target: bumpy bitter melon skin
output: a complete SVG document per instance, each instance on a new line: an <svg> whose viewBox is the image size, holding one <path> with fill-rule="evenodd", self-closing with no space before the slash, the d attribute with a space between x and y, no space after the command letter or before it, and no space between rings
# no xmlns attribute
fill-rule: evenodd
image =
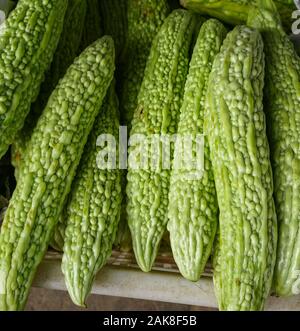
<svg viewBox="0 0 300 331"><path fill-rule="evenodd" d="M128 0L102 0L99 2L100 8L100 15L102 20L103 30L104 33L113 37L115 44L116 52L116 56L117 62L119 62L125 47L127 36L128 23L127 18L127 4Z"/></svg>
<svg viewBox="0 0 300 331"><path fill-rule="evenodd" d="M0 139L0 158L4 155L10 145L13 141L17 133L22 127L29 112L31 103L36 99L45 72L48 68L51 62L60 37L63 25L63 20L67 5L67 0L46 0L42 1L38 0L20 0L17 6L11 13L8 18L1 27L0 46L0 127L1 134Z"/></svg>
<svg viewBox="0 0 300 331"><path fill-rule="evenodd" d="M112 135L115 140L115 146L108 147L110 152L116 153L118 148L119 118L118 102L113 83L98 116L88 141L74 181L72 185L72 190L66 210L67 219L65 237L64 253L62 263L62 267L68 291L74 303L80 306L85 306L85 302L97 273L103 266L111 254L120 216L120 210L122 198L121 191L121 173L116 163L116 168L111 169L99 168L97 162L97 158L105 146L96 146L97 139L101 134Z"/></svg>
<svg viewBox="0 0 300 331"><path fill-rule="evenodd" d="M81 42L80 49L82 51L91 44L102 36L103 33L102 28L101 18L100 15L99 0L86 0L87 4L87 8L84 25Z"/></svg>
<svg viewBox="0 0 300 331"><path fill-rule="evenodd" d="M175 10L168 17L154 40L146 67L145 74L138 99L138 104L134 115L130 137L131 140L137 134L143 134L147 140L155 136L152 135L172 135L176 133L186 77L188 71L189 51L196 22L195 16L186 10ZM168 168L162 167L162 155L155 155L149 150L145 156L152 160L157 156L160 161L156 168L150 167L139 169L134 169L136 146L129 146L129 166L127 179L128 181L126 190L128 199L127 210L128 223L131 231L135 255L140 268L144 271L150 271L155 260L161 239L166 229L170 172Z"/></svg>
<svg viewBox="0 0 300 331"><path fill-rule="evenodd" d="M122 78L120 104L120 111L122 124L126 125L129 133L130 132L133 115L137 105L137 100L140 88L143 80L145 68L153 40L170 11L167 0L128 0L128 33L126 47L122 65ZM121 215L120 225L116 240L116 244L121 250L128 251L131 249L131 238L129 229L127 225L126 212ZM126 188L126 174L124 170L123 188ZM126 199L124 195L124 205L122 209L126 210Z"/></svg>
<svg viewBox="0 0 300 331"><path fill-rule="evenodd" d="M186 167L177 169L174 166L171 175L171 181L169 199L169 220L168 227L173 255L182 275L189 280L196 281L200 278L211 252L218 223L218 207L213 174L207 141L204 136L204 169L199 169ZM226 29L220 22L211 18L202 25L193 53L185 87L185 92L179 120L177 136L182 140L186 137L192 139L193 147L193 156L197 156L197 137L203 134L204 110L208 79L214 59L220 50L223 41L226 35ZM175 144L174 159L176 159L176 155L181 153L181 144Z"/></svg>
<svg viewBox="0 0 300 331"><path fill-rule="evenodd" d="M128 36L126 50L126 62L124 66L123 82L122 86L121 103L121 114L124 124L128 126L130 132L132 118L137 105L137 100L140 88L143 80L145 68L153 40L170 11L170 10L167 0L128 0Z"/></svg>
<svg viewBox="0 0 300 331"><path fill-rule="evenodd" d="M180 0L182 6L189 9L202 14L206 14L224 21L230 24L245 24L247 21L248 14L251 9L256 5L256 0L189 0ZM292 13L296 8L293 0L277 0L275 2L278 9L282 17L284 23L287 28L290 29L291 17Z"/></svg>
<svg viewBox="0 0 300 331"><path fill-rule="evenodd" d="M87 48L73 63L50 97L48 103L33 132L24 160L22 175L19 179L5 216L0 235L0 310L20 310L24 307L35 272L45 253L69 191L86 142L113 76L115 66L114 61L114 49L113 40L109 37L104 37Z"/></svg>
<svg viewBox="0 0 300 331"><path fill-rule="evenodd" d="M264 302L270 291L276 255L277 235L277 223L273 197L273 187L272 174L263 108L264 63L263 42L259 32L245 26L238 26L228 34L221 49L214 62L212 71L210 75L206 103L204 128L208 138L218 200L219 210L220 238L218 256L218 270L214 275L220 310L263 310Z"/></svg>
<svg viewBox="0 0 300 331"><path fill-rule="evenodd" d="M267 117L268 133L271 150L271 158L274 176L274 193L279 229L277 256L274 277L274 289L277 295L284 296L300 294L300 206L299 202L300 190L300 155L299 136L300 130L299 126L300 118L300 59L296 53L292 43L289 38L280 27L279 20L276 14L276 9L271 1L259 1L262 10L255 10L247 23L262 31L265 46L266 64L265 111Z"/></svg>
<svg viewBox="0 0 300 331"><path fill-rule="evenodd" d="M65 16L63 28L60 39L49 70L46 72L45 79L41 86L39 95L35 103L32 105L31 110L26 119L24 127L17 135L14 141L12 152L12 162L15 167L15 176L18 177L19 168L22 161L22 156L26 150L26 145L30 139L33 130L38 120L38 119L46 105L49 97L56 86L60 78L62 78L70 65L71 65L77 54L81 39L83 28L86 9L86 0L69 0L67 10Z"/></svg>

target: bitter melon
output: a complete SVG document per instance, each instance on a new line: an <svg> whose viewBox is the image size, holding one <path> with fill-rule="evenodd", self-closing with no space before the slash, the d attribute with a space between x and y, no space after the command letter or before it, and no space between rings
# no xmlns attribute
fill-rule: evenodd
<svg viewBox="0 0 300 331"><path fill-rule="evenodd" d="M196 282L200 277L210 255L218 223L218 207L214 181L207 140L203 137L204 108L208 79L215 56L219 51L226 34L226 29L220 22L212 18L202 25L194 50L185 87L185 92L179 120L177 136L178 141L175 145L174 158L174 167L171 174L171 181L169 199L169 220L168 227L173 255L181 273L186 278ZM186 161L193 162L193 158L197 157L197 149L204 138L204 150L200 149L204 154L204 163L199 162L201 158L199 154L195 164L176 164L176 159L181 159L179 155L187 152L183 147L185 140L190 142L189 146L192 158Z"/></svg>
<svg viewBox="0 0 300 331"><path fill-rule="evenodd" d="M101 37L103 33L102 32L102 25L101 21L99 4L99 0L86 0L87 4L87 11L86 13L84 25L80 49L82 51L88 46Z"/></svg>
<svg viewBox="0 0 300 331"><path fill-rule="evenodd" d="M63 77L67 69L71 65L77 54L81 39L86 9L86 0L68 0L68 7L65 16L63 28L60 39L49 70L46 74L45 79L41 87L38 98L31 108L31 110L26 119L24 127L17 135L14 141L12 152L12 162L15 167L15 176L18 177L19 168L22 161L22 155L25 153L26 145L30 139L33 130L47 102L50 95L56 86L60 78Z"/></svg>
<svg viewBox="0 0 300 331"><path fill-rule="evenodd" d="M256 4L256 0L189 0L180 0L183 7L193 10L202 14L206 14L210 16L218 18L230 24L246 24L249 12ZM297 9L293 1L294 0L276 0L276 5L281 14L284 23L286 28L290 29L290 25L292 20L292 12Z"/></svg>
<svg viewBox="0 0 300 331"><path fill-rule="evenodd" d="M112 251L112 247L115 237L120 216L120 210L122 197L121 192L121 173L118 167L117 160L119 124L119 117L118 102L113 83L100 113L96 121L88 141L73 184L71 193L66 210L66 224L64 252L62 263L62 267L68 291L74 303L80 306L84 306L87 297L91 289L94 278L110 256ZM97 159L104 152L113 157L107 165L101 165ZM107 146L96 140L103 135L108 135L107 139L113 140L105 142Z"/></svg>
<svg viewBox="0 0 300 331"><path fill-rule="evenodd" d="M237 26L226 38L220 52L215 59L209 80L205 112L204 131L208 138L217 194L219 209L220 240L217 255L218 262L214 264L219 267L214 275L215 287L220 309L225 310L263 310L264 302L270 291L276 255L277 235L277 223L273 196L273 185L272 174L263 108L264 63L263 42L258 31L245 26Z"/></svg>
<svg viewBox="0 0 300 331"><path fill-rule="evenodd" d="M10 145L13 141L17 133L22 127L26 117L29 112L31 103L36 99L45 72L48 68L52 60L62 29L64 16L67 5L67 0L50 0L42 2L39 0L20 0L17 6L10 14L6 21L1 25L0 48L0 127L1 134L0 139L0 158L4 155Z"/></svg>
<svg viewBox="0 0 300 331"><path fill-rule="evenodd" d="M128 126L128 130L130 131L132 118L137 105L137 98L142 82L147 61L153 40L170 11L170 10L167 0L128 0L128 35L125 60L121 100L121 115L123 119L123 123Z"/></svg>
<svg viewBox="0 0 300 331"><path fill-rule="evenodd" d="M52 94L34 130L25 155L22 168L22 174L19 178L15 191L6 212L0 235L0 310L19 310L23 308L36 270L46 251L54 229L62 210L66 197L70 190L72 181L86 142L107 90L113 78L115 64L113 40L109 37L103 37L88 48L75 60Z"/></svg>
<svg viewBox="0 0 300 331"><path fill-rule="evenodd" d="M128 0L102 0L99 2L100 8L100 14L103 26L104 33L113 37L115 43L116 53L116 57L117 61L120 61L126 43L127 35L127 28L128 24L127 19L127 4Z"/></svg>
<svg viewBox="0 0 300 331"><path fill-rule="evenodd" d="M170 173L170 167L162 160L172 159L172 151L165 148L165 153L153 152L149 146L153 137L160 147L165 138L170 140L177 131L177 127L186 77L188 71L189 53L192 38L196 22L195 16L190 12L180 9L172 12L165 21L154 40L146 67L145 74L138 99L138 104L134 115L130 137L129 156L128 183L126 188L128 201L127 208L128 223L132 234L134 252L138 263L143 271L150 271L156 257L160 241L165 231L168 218L167 215ZM142 159L148 160L148 165L144 166ZM145 142L146 150L140 152ZM157 145L154 140L154 150Z"/></svg>
<svg viewBox="0 0 300 331"><path fill-rule="evenodd" d="M277 295L286 296L300 293L300 207L299 203L300 189L300 155L299 136L300 130L299 126L300 120L300 59L296 53L292 43L282 29L280 25L280 20L273 2L269 0L259 1L260 10L255 10L249 18L249 24L262 31L265 46L266 64L265 109L267 119L269 138L271 149L271 158L274 175L274 195L278 219L279 231L277 258L274 277L274 287Z"/></svg>
<svg viewBox="0 0 300 331"><path fill-rule="evenodd" d="M126 125L129 133L130 132L133 115L136 108L138 95L142 82L147 61L153 40L170 11L167 0L128 0L128 33L126 47L122 65L122 78L120 104L121 108L120 111L122 124ZM126 219L126 213L122 213L119 230L117 234L116 243L121 249L126 251L130 250L131 238ZM126 187L126 174L124 174L123 187ZM124 208L121 209L126 211L126 199L124 195Z"/></svg>

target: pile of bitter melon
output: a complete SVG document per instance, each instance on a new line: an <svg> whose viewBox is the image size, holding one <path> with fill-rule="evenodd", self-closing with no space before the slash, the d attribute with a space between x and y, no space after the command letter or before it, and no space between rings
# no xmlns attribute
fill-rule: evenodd
<svg viewBox="0 0 300 331"><path fill-rule="evenodd" d="M0 27L0 223L0 310L20 310L24 308L35 273L49 246L63 252L62 269L70 296L75 304L84 306L95 276L109 258L114 245L129 248L131 240L138 265L145 272L150 271L167 230L174 258L182 275L193 282L199 280L208 260L213 257L215 293L221 310L262 310L266 299L271 292L281 296L300 294L300 59L285 31L290 30L292 13L295 8L292 0L182 0L180 9L179 1L152 0L20 0ZM138 136L150 142L158 138L158 150L137 147ZM173 137L166 152L164 146L166 137ZM187 155L182 166L178 167L181 154ZM124 127L128 127L128 136L123 134ZM135 167L137 161L142 162L143 167ZM154 160L150 167L144 160Z"/></svg>

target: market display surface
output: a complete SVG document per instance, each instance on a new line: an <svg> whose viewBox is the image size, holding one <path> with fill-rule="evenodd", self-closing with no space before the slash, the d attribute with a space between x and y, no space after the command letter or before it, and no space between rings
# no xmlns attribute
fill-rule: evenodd
<svg viewBox="0 0 300 331"><path fill-rule="evenodd" d="M300 60L290 36L295 28L295 2L290 0L180 0L20 0L16 1L0 1L0 271L0 310L23 310L38 269L44 259L60 264L66 287L74 304L85 307L87 298L106 264L139 268L139 273L150 272L146 282L156 279L157 269L180 273L191 285L213 273L214 290L219 309L235 311L263 310L271 295L282 297L298 297L300 293Z"/></svg>

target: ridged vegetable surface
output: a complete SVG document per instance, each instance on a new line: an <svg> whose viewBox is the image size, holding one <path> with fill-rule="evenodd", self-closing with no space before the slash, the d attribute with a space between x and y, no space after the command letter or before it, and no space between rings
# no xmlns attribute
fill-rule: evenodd
<svg viewBox="0 0 300 331"><path fill-rule="evenodd" d="M208 139L220 212L219 216L220 234L219 250L216 254L214 279L216 292L219 304L220 310L261 310L270 291L276 254L277 236L277 224L273 196L273 185L268 143L266 133L265 116L263 110L264 63L263 42L258 31L244 26L238 26L228 34L221 49L215 60L209 80L204 126Z"/></svg>
<svg viewBox="0 0 300 331"><path fill-rule="evenodd" d="M126 125L129 133L130 132L133 115L137 105L137 100L140 88L143 80L145 68L153 40L170 11L167 0L128 0L128 33L125 53L122 65L123 72L122 75L120 111L122 124ZM116 244L123 250L130 250L131 239L130 232L127 225L126 212L121 215L120 224L116 240ZM126 200L124 196L123 206L122 210L126 210ZM126 187L126 178L123 179L123 187ZM126 177L125 170L123 175Z"/></svg>
<svg viewBox="0 0 300 331"><path fill-rule="evenodd" d="M206 14L220 19L230 24L245 24L247 21L248 14L251 9L256 5L256 0L190 0L180 0L181 4L186 8L193 10L202 14ZM277 7L280 12L285 25L290 30L291 18L291 14L296 8L293 0L276 0L275 2Z"/></svg>
<svg viewBox="0 0 300 331"><path fill-rule="evenodd" d="M100 13L102 21L104 33L113 37L115 43L116 53L116 58L118 62L124 50L126 42L127 34L127 4L128 0L102 0L99 2L100 8Z"/></svg>
<svg viewBox="0 0 300 331"><path fill-rule="evenodd" d="M176 133L186 77L188 71L189 53L192 37L196 22L195 17L190 12L183 10L175 10L168 17L154 40L146 67L145 74L138 99L138 104L135 112L130 136L131 140L138 134L144 135L144 139L151 139L155 134L163 137L172 135ZM143 153L145 157L151 160L158 159L157 166L152 168L150 162L148 167L142 167L138 160L135 165L137 149L141 142L137 142L137 146L129 146L129 163L127 191L128 202L127 207L128 222L132 235L134 252L138 263L143 271L150 271L156 257L160 241L166 229L167 219L168 198L170 179L170 169L162 167L162 155L153 153L149 150ZM134 169L137 165L138 169Z"/></svg>
<svg viewBox="0 0 300 331"><path fill-rule="evenodd" d="M0 310L19 310L24 307L35 272L45 253L69 191L86 142L113 76L114 68L114 48L112 38L104 37L91 46L76 59L69 69L52 94L45 109L34 130L24 160L22 172L6 213L1 229L0 240Z"/></svg>
<svg viewBox="0 0 300 331"><path fill-rule="evenodd" d="M87 5L87 9L85 19L82 37L80 48L81 52L83 50L92 43L98 39L102 36L102 24L100 14L99 4L99 0L86 0Z"/></svg>
<svg viewBox="0 0 300 331"><path fill-rule="evenodd" d="M265 45L266 65L265 110L267 118L269 138L271 149L271 158L274 175L274 195L278 219L279 231L277 258L274 277L274 288L277 295L285 296L300 294L300 206L299 202L300 192L300 148L299 144L300 128L300 91L299 87L300 75L300 60L288 36L281 29L274 5L271 0L259 1L262 10L253 11L253 16L249 18L249 23L262 31Z"/></svg>
<svg viewBox="0 0 300 331"><path fill-rule="evenodd" d="M1 134L0 139L0 158L4 155L17 133L22 127L26 117L29 112L31 103L36 99L45 72L48 68L52 60L62 29L64 16L67 4L67 0L50 0L42 2L39 0L20 0L17 6L6 20L1 27L0 46L0 127Z"/></svg>
<svg viewBox="0 0 300 331"><path fill-rule="evenodd" d="M26 145L30 139L33 130L52 92L55 88L60 78L62 78L70 65L71 65L77 54L81 39L86 9L86 0L68 0L68 7L65 16L63 28L60 39L49 70L47 71L44 82L41 86L40 92L37 100L32 106L29 114L26 119L24 127L17 135L13 145L13 152L12 161L16 169L15 172L17 178L20 165L22 162L22 155L25 153Z"/></svg>
<svg viewBox="0 0 300 331"><path fill-rule="evenodd" d="M181 273L186 278L196 282L200 277L210 255L218 223L218 207L214 181L207 140L204 139L204 164L199 164L201 158L198 154L198 160L192 160L194 164L181 165L176 163L176 156L183 155L182 145L186 139L190 139L192 157L196 157L200 142L203 137L204 110L208 79L215 56L219 51L226 34L226 29L220 22L214 19L210 19L203 24L199 33L190 64L180 116L177 135L178 139L174 152L175 158L172 172L169 199L169 220L168 227L173 255Z"/></svg>
<svg viewBox="0 0 300 331"><path fill-rule="evenodd" d="M86 299L91 289L95 275L104 265L111 254L120 216L120 210L122 197L121 192L121 173L117 164L110 163L108 167L101 165L97 159L104 151L112 152L114 156L117 151L118 145L119 119L118 101L114 88L114 84L112 84L100 113L96 120L91 134L85 148L84 153L73 184L71 193L66 210L67 218L67 225L65 233L65 241L62 268L69 293L74 303L80 306L85 306ZM110 135L115 140L114 144L103 145L96 141L102 135Z"/></svg>
<svg viewBox="0 0 300 331"><path fill-rule="evenodd" d="M82 9L80 19L84 19L84 21L78 20L75 16L79 9L82 4L78 3L78 10L74 11L74 20L72 20L73 24L76 25L76 29L65 33L74 33L74 36L77 35L76 48L74 46L74 52L73 60L78 52L81 52L87 47L102 36L102 30L100 14L99 9L99 0L83 0L79 1L86 3L86 14L84 15L85 11ZM64 212L60 218L54 232L52 239L50 243L51 247L58 251L63 251L64 239L65 228L66 224ZM78 48L78 40L81 42ZM69 24L71 29L72 29L71 23ZM66 43L65 47L69 47ZM81 26L81 32L79 30ZM76 44L72 44L71 46Z"/></svg>
<svg viewBox="0 0 300 331"><path fill-rule="evenodd" d="M137 105L137 100L140 88L143 80L145 68L153 40L170 11L170 10L167 0L128 0L128 35L124 68L121 102L121 115L123 119L123 123L127 125L130 131L132 118Z"/></svg>

